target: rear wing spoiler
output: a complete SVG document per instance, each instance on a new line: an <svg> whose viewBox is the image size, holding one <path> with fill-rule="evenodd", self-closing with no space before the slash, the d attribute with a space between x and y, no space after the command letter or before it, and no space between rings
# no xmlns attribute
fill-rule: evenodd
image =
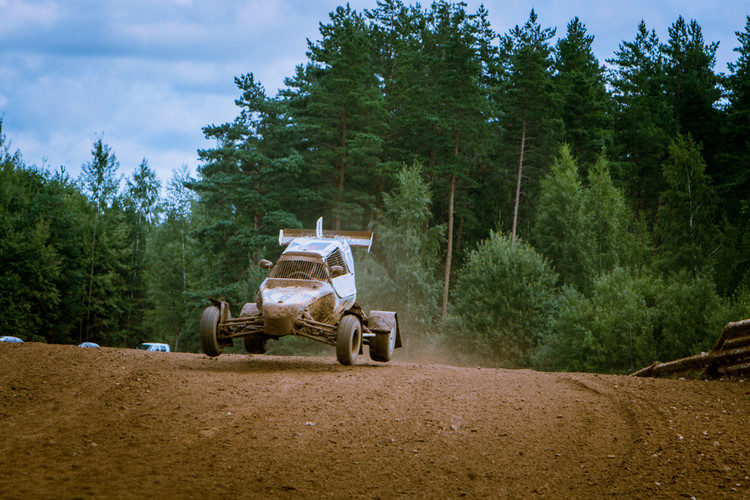
<svg viewBox="0 0 750 500"><path fill-rule="evenodd" d="M334 231L322 229L322 218L318 218L315 230L307 229L281 229L279 235L279 244L283 246L288 245L294 238L311 238L330 239L346 241L351 246L365 248L369 251L371 247L373 238L373 232L369 231Z"/></svg>

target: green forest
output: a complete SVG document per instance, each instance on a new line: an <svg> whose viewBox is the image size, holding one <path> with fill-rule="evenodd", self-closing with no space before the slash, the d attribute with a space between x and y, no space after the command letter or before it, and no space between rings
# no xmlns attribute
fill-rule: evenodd
<svg viewBox="0 0 750 500"><path fill-rule="evenodd" d="M32 341L67 344L89 341L112 347L134 347L145 341L169 342L175 351L199 352L198 323L209 296L230 302L235 313L254 296L266 273L257 261L279 257L278 229L311 227L322 216L327 230L374 230L373 251L354 250L361 307L397 311L405 341L401 359L433 357L461 364L546 370L628 373L658 360L667 361L709 350L726 322L750 318L750 15L737 38L728 74L715 72L717 43L704 40L699 23L677 17L664 41L642 20L608 60L597 60L584 22L575 16L564 28L542 26L536 12L506 33L493 32L486 9L468 12L465 4L437 1L426 8L393 0L379 0L370 11L339 7L320 23L319 40L307 42L306 59L272 97L251 72L235 77L237 114L233 121L202 128L212 148L197 150L198 172L179 165L163 184L145 159L124 178L115 151L100 137L92 143L91 156L74 179L63 165L54 170L27 165L0 128L0 332ZM306 339L286 338L271 344L271 354L322 354L329 349Z"/></svg>

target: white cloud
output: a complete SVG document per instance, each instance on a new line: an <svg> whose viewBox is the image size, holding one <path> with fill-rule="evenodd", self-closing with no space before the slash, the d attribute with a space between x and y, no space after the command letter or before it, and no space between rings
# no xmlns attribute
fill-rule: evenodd
<svg viewBox="0 0 750 500"><path fill-rule="evenodd" d="M233 25L235 30L250 32L264 32L276 29L280 26L284 25L286 18L284 14L288 14L290 9L286 2L282 2L277 0L249 0L239 4L234 14Z"/></svg>
<svg viewBox="0 0 750 500"><path fill-rule="evenodd" d="M34 26L39 26L46 29L52 27L59 17L59 12L58 5L54 2L38 2L19 0L0 0L0 32L7 33L20 33Z"/></svg>
<svg viewBox="0 0 750 500"><path fill-rule="evenodd" d="M143 49L162 49L166 48L173 50L197 45L201 42L205 43L210 36L210 31L199 24L168 20L161 21L151 21L113 27L113 36L117 38L120 44L128 44Z"/></svg>

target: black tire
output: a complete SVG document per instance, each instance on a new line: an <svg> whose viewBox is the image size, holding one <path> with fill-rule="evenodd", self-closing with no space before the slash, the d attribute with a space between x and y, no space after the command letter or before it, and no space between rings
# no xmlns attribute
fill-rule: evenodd
<svg viewBox="0 0 750 500"><path fill-rule="evenodd" d="M263 335L250 335L243 337L244 345L245 349L248 354L263 354L267 351L268 345L268 338Z"/></svg>
<svg viewBox="0 0 750 500"><path fill-rule="evenodd" d="M267 350L269 339L263 335L250 335L243 337L244 348L248 354L264 354ZM256 316L258 312L258 308L256 303L245 303L241 311L240 317Z"/></svg>
<svg viewBox="0 0 750 500"><path fill-rule="evenodd" d="M218 339L218 329L220 314L219 308L215 306L210 306L204 309L201 319L200 326L200 337L202 350L207 355L213 357L218 356L222 353L224 346Z"/></svg>
<svg viewBox="0 0 750 500"><path fill-rule="evenodd" d="M394 326L388 334L378 334L373 338L370 339L370 356L372 360L382 362L389 362L392 358L395 349L396 339L396 327Z"/></svg>
<svg viewBox="0 0 750 500"><path fill-rule="evenodd" d="M336 350L337 350L337 359L340 364L348 366L353 364L357 359L362 343L362 330L359 318L353 315L345 315L342 319L338 326Z"/></svg>

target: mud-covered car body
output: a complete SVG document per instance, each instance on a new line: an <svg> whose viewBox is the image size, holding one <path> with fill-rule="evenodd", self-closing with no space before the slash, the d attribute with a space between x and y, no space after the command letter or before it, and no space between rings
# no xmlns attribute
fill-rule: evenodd
<svg viewBox="0 0 750 500"><path fill-rule="evenodd" d="M365 345L370 345L370 357L377 361L390 361L394 349L402 345L396 312L372 311L367 315L358 304L354 260L351 246L371 248L372 232L335 232L322 230L322 219L315 230L299 230L281 229L278 242L286 247L276 264L263 260L260 266L271 270L259 288L255 303L245 303L239 318L232 318L228 303L210 298L213 305L205 309L201 321L201 342L204 352L211 356L217 356L238 337L243 337L246 352L253 354L265 353L269 339L276 339L289 335L298 335L336 346L338 360L343 364L352 364Z"/></svg>
<svg viewBox="0 0 750 500"><path fill-rule="evenodd" d="M291 239L282 255L260 287L257 301L258 309L262 310L264 322L264 333L271 335L280 336L292 334L297 320L305 319L332 324L356 304L356 293L354 263L350 245L341 240L325 240L304 237Z"/></svg>

